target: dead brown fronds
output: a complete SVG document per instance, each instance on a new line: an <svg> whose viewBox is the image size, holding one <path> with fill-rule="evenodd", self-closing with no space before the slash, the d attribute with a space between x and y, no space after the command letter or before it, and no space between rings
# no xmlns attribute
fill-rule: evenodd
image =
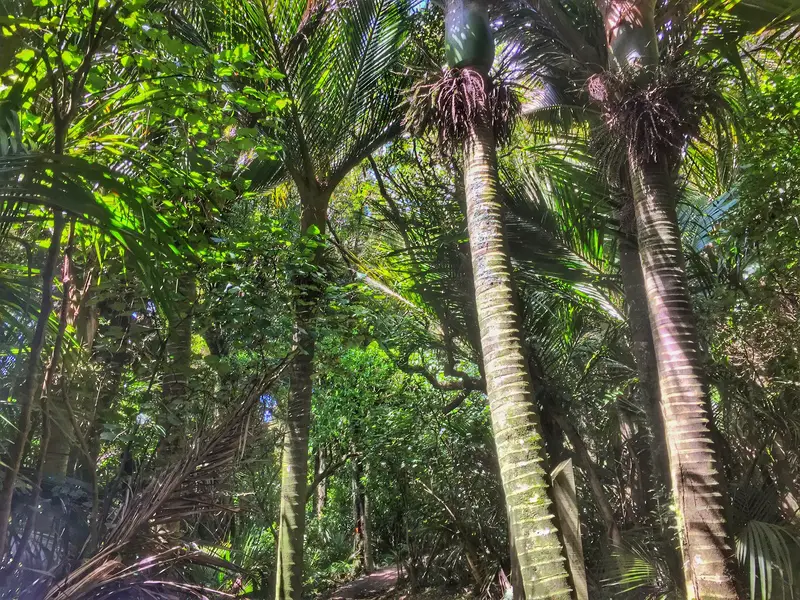
<svg viewBox="0 0 800 600"><path fill-rule="evenodd" d="M606 130L598 135L599 151L609 163L617 164L631 156L644 163L662 161L674 167L690 140L701 137L703 121L710 119L728 120L727 104L719 90L720 77L715 70L694 65L659 66L653 73L636 70L625 70L618 72L606 72L591 77L587 84L587 91L593 100L601 107Z"/></svg>
<svg viewBox="0 0 800 600"><path fill-rule="evenodd" d="M206 567L232 574L239 571L236 566L222 559L213 552L184 542L180 538L180 529L169 526L204 512L221 512L232 508L214 500L215 489L231 475L255 420L251 418L263 393L273 385L288 364L288 358L278 367L255 383L243 402L228 414L219 425L199 436L172 464L148 480L130 487L103 531L98 550L64 576L46 583L36 597L46 600L110 600L116 598L144 598L159 599L236 597L236 591L215 590L179 580L180 567L190 565Z"/></svg>
<svg viewBox="0 0 800 600"><path fill-rule="evenodd" d="M473 69L450 69L438 74L428 74L412 87L409 95L410 99L405 122L406 128L416 136L430 128L436 129L441 143L447 147L456 147L468 139L475 124L491 127L498 143L504 143L510 139L515 121L521 106L519 96L509 83L498 77L488 77Z"/></svg>

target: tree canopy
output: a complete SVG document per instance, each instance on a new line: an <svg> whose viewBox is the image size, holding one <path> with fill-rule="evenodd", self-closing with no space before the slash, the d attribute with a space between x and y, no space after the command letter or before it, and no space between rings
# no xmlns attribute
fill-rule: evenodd
<svg viewBox="0 0 800 600"><path fill-rule="evenodd" d="M0 599L380 598L768 600L800 596L800 47L800 7L795 0L220 0L0 0Z"/></svg>

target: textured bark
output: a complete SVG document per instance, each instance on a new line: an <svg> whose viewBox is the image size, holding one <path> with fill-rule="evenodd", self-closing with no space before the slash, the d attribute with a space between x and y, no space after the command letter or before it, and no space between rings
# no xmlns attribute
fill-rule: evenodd
<svg viewBox="0 0 800 600"><path fill-rule="evenodd" d="M511 570L512 600L526 600L524 586L522 578L518 554L517 556L516 546L514 541L515 537L509 523L508 534L510 539L509 544L509 548L511 560Z"/></svg>
<svg viewBox="0 0 800 600"><path fill-rule="evenodd" d="M639 395L649 420L652 443L650 454L652 458L654 479L651 484L658 495L663 497L670 489L669 464L660 405L660 395L657 366L650 323L650 318L646 291L636 239L635 218L632 214L621 219L622 235L619 239L620 272L622 281L632 342L633 353L639 379ZM633 212L632 204L629 211Z"/></svg>
<svg viewBox="0 0 800 600"><path fill-rule="evenodd" d="M773 458L772 469L775 475L779 488L782 493L781 506L784 516L789 522L793 522L796 518L800 509L800 505L797 498L798 488L789 460L783 448L784 447L782 436L778 436L772 445L771 451Z"/></svg>
<svg viewBox="0 0 800 600"><path fill-rule="evenodd" d="M675 205L676 194L672 177L665 163L666 155L656 160L641 157L636 149L631 149L628 158L635 212L640 261L648 303L650 325L657 365L661 412L668 453L671 486L676 507L681 545L683 578L687 600L740 599L733 571L733 556L726 529L719 464L713 438L712 419L703 384L697 332L690 303ZM604 18L610 57L610 68L637 68L641 85L648 85L659 58L658 39L655 33L655 0L596 0Z"/></svg>
<svg viewBox="0 0 800 600"><path fill-rule="evenodd" d="M24 380L19 391L18 401L20 413L17 422L17 434L4 469L5 474L0 495L0 556L5 555L8 528L15 485L30 432L32 411L40 385L40 375L41 355L45 342L47 324L53 308L52 289L55 272L61 245L61 238L65 224L63 215L55 210L53 229L45 262L41 270L42 282L42 289L39 314L30 344L30 351Z"/></svg>
<svg viewBox="0 0 800 600"><path fill-rule="evenodd" d="M476 123L464 148L464 168L468 224L473 266L475 292L489 405L502 480L524 588L528 599L547 598L553 600L570 599L571 594L562 546L559 539L548 493L540 421L536 412L531 380L524 351L520 320L512 280L512 270L503 229L502 210L498 193L495 142L491 129L481 123Z"/></svg>
<svg viewBox="0 0 800 600"><path fill-rule="evenodd" d="M665 166L650 163L637 167L638 157L631 156L632 177L641 262L647 293L654 346L657 360L665 434L668 444L671 479L678 515L686 593L688 600L735 599L740 597L732 571L733 556L726 529L717 454L709 425L712 419L705 396L698 344L698 336L690 303L674 200L675 196L670 176Z"/></svg>
<svg viewBox="0 0 800 600"><path fill-rule="evenodd" d="M72 426L66 408L58 399L59 394L55 394L50 406L51 436L43 466L43 474L46 479L62 480L66 477L73 445ZM63 381L57 385L66 385Z"/></svg>
<svg viewBox="0 0 800 600"><path fill-rule="evenodd" d="M598 7L603 17L609 47L611 51L610 59L612 68L622 68L629 65L654 65L658 63L658 44L656 34L654 14L656 4L655 0L597 0Z"/></svg>
<svg viewBox="0 0 800 600"><path fill-rule="evenodd" d="M313 333L316 308L322 292L315 288L310 280L301 277L294 284L299 293L295 307L295 321L293 339L293 349L296 353L290 372L290 387L286 410L286 430L283 446L280 517L276 575L276 600L301 600L303 575L303 548L305 532L305 508L307 497L309 434L311 414L313 363L315 340ZM329 195L322 193L316 184L312 184L310 189L300 188L302 209L301 230L307 232L315 226L321 234L325 231ZM317 265L321 257L318 252L313 259Z"/></svg>
<svg viewBox="0 0 800 600"><path fill-rule="evenodd" d="M293 362L290 373L290 387L286 413L286 431L283 447L279 536L276 589L276 600L300 600L302 595L303 549L305 530L305 507L312 386L314 341L307 329L310 325L305 319L299 319L294 328L293 345L298 353Z"/></svg>
<svg viewBox="0 0 800 600"><path fill-rule="evenodd" d="M662 413L657 364L651 329L647 294L640 260L633 203L632 198L623 210L624 214L620 218L622 234L619 239L619 251L620 269L632 342L633 353L639 379L639 396L648 418L651 445L641 455L644 479L649 482L651 490L644 495L648 503L653 500L664 506L670 504L672 493L669 458ZM666 559L672 577L680 586L684 580L679 549L671 528L662 519L662 533L667 540ZM666 514L665 510L657 510L657 514Z"/></svg>

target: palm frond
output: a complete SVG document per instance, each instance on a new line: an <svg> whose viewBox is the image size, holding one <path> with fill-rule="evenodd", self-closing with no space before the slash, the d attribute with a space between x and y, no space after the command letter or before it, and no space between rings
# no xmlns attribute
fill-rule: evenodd
<svg viewBox="0 0 800 600"><path fill-rule="evenodd" d="M655 548L641 544L629 544L620 550L611 558L604 584L614 596L625 596L635 593L634 597L649 600L677 600L681 597L669 575L669 569Z"/></svg>
<svg viewBox="0 0 800 600"><path fill-rule="evenodd" d="M800 551L800 535L784 525L750 520L736 536L736 549L738 562L748 574L750 586L750 598L764 600L773 599L775 588L780 589L784 597L794 598L794 584L797 566L794 559Z"/></svg>
<svg viewBox="0 0 800 600"><path fill-rule="evenodd" d="M282 142L284 156L281 166L273 161L263 164L257 161L250 169L259 183L270 184L280 177L279 165L303 181L312 177L331 188L335 187L344 175L374 150L399 132L401 92L403 76L400 72L399 59L403 41L410 25L412 1L382 0L307 3L303 0L273 0L256 3L234 4L235 24L242 26L251 45L270 65L276 65L283 78L276 84L290 102L279 127L269 132Z"/></svg>
<svg viewBox="0 0 800 600"><path fill-rule="evenodd" d="M67 213L96 227L110 237L131 255L154 294L159 296L161 279L157 273L158 257L169 259L180 254L178 249L179 237L172 231L165 218L155 212L135 189L131 187L120 173L82 158L38 153L28 153L0 158L0 224L24 217L24 206L42 206Z"/></svg>
<svg viewBox="0 0 800 600"><path fill-rule="evenodd" d="M151 528L182 520L189 515L206 510L220 510L219 506L209 501L209 485L216 486L230 471L240 453L243 440L252 421L249 417L265 392L271 388L282 374L289 361L285 360L254 384L246 398L216 427L195 439L184 453L168 468L156 474L154 478L129 491L110 522L99 546L100 550L64 577L50 583L41 597L47 600L98 600L117 597L123 590L140 589L157 598L205 597L202 592L214 591L170 580L155 580L151 574L163 574L177 565L189 563L227 569L236 568L212 553L173 544L167 540L154 536ZM128 554L138 555L148 553L147 558L126 564L124 557ZM169 592L174 595L159 594L159 590Z"/></svg>
<svg viewBox="0 0 800 600"><path fill-rule="evenodd" d="M557 145L544 143L528 146L527 151L536 156L535 162L523 157L516 161L505 163L501 172L508 206L507 229L510 248L520 277L527 281L545 277L572 285L576 292L597 302L613 318L619 318L619 310L614 307L615 279L613 264L613 234L615 227L610 196L597 173L589 165L589 155L578 143L571 146L569 160L565 150Z"/></svg>

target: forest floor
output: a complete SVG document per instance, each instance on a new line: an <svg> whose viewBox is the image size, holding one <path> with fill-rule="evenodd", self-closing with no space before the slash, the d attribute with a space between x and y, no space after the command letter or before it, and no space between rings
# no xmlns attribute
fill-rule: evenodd
<svg viewBox="0 0 800 600"><path fill-rule="evenodd" d="M337 589L332 595L328 596L328 600L457 600L461 600L464 596L447 594L438 589L415 592L397 588L398 578L398 570L396 566L389 566L378 570L369 575L365 575Z"/></svg>
<svg viewBox="0 0 800 600"><path fill-rule="evenodd" d="M398 571L397 567L392 565L378 570L368 575L364 575L344 585L334 592L329 598L329 600L345 600L364 599L383 598L394 590L398 581Z"/></svg>

